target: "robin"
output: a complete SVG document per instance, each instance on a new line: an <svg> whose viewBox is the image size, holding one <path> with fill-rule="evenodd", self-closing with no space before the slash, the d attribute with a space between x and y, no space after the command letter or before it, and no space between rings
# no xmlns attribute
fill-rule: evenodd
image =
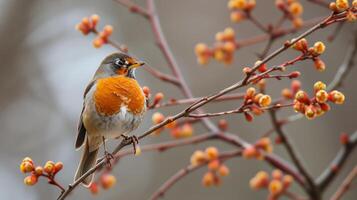
<svg viewBox="0 0 357 200"><path fill-rule="evenodd" d="M74 180L78 179L96 164L99 147L103 144L105 152L105 156L110 155L105 148L105 141L108 139L117 139L121 137L128 139L134 139L133 144L138 141L135 136L128 137L128 134L139 126L146 110L146 98L140 86L135 78L135 68L144 65L144 63L124 53L113 53L104 59L97 70L93 78L85 89L83 108L80 117L78 128L78 133L75 145L76 149L84 146L80 162ZM89 186L93 178L94 173L81 181L85 186Z"/></svg>

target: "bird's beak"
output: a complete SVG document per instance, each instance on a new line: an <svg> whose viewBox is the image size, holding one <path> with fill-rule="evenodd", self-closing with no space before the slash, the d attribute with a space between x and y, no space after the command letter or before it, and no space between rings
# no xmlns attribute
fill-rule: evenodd
<svg viewBox="0 0 357 200"><path fill-rule="evenodd" d="M130 69L136 68L144 65L145 63L141 61L137 60L136 60L134 64L130 65L129 68Z"/></svg>

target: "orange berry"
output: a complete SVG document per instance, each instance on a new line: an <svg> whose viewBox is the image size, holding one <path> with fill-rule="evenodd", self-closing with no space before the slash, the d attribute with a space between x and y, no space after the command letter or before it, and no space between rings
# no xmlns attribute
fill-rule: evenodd
<svg viewBox="0 0 357 200"><path fill-rule="evenodd" d="M266 107L270 105L272 101L271 97L268 95L263 95L259 100L259 105L262 107Z"/></svg>
<svg viewBox="0 0 357 200"><path fill-rule="evenodd" d="M300 102L302 103L306 103L310 101L309 100L307 93L301 90L299 91L295 94L295 99Z"/></svg>
<svg viewBox="0 0 357 200"><path fill-rule="evenodd" d="M335 90L331 92L330 92L329 96L329 100L336 104L343 104L345 100L345 98L344 94L336 90Z"/></svg>
<svg viewBox="0 0 357 200"><path fill-rule="evenodd" d="M218 158L219 152L217 148L215 147L210 147L206 148L205 152L207 156L208 160L213 160Z"/></svg>
<svg viewBox="0 0 357 200"><path fill-rule="evenodd" d="M324 90L320 90L316 93L315 98L316 96L316 101L320 103L325 103L328 99L328 93Z"/></svg>
<svg viewBox="0 0 357 200"><path fill-rule="evenodd" d="M213 173L212 172L208 172L206 173L205 173L202 179L202 185L206 187L212 186L214 184L214 180L215 178Z"/></svg>
<svg viewBox="0 0 357 200"><path fill-rule="evenodd" d="M61 162L57 162L55 165L55 171L56 173L60 171L63 167L63 163Z"/></svg>
<svg viewBox="0 0 357 200"><path fill-rule="evenodd" d="M284 98L288 99L292 99L293 97L293 95L290 89L286 88L282 90L281 94Z"/></svg>
<svg viewBox="0 0 357 200"><path fill-rule="evenodd" d="M44 166L44 171L48 174L52 174L54 172L55 168L55 163L52 161L47 161L45 165Z"/></svg>
<svg viewBox="0 0 357 200"><path fill-rule="evenodd" d="M35 175L31 175L26 177L25 176L24 183L25 185L32 186L36 184L38 180L38 177Z"/></svg>
<svg viewBox="0 0 357 200"><path fill-rule="evenodd" d="M295 17L293 20L293 26L296 28L301 28L303 24L303 22L302 18L298 17Z"/></svg>
<svg viewBox="0 0 357 200"><path fill-rule="evenodd" d="M319 81L315 83L314 86L314 91L317 92L320 90L325 90L326 88L326 84L322 83L324 82Z"/></svg>
<svg viewBox="0 0 357 200"><path fill-rule="evenodd" d="M285 175L284 177L283 175L282 183L283 181L284 188L285 188L289 187L294 180L294 178L290 175Z"/></svg>
<svg viewBox="0 0 357 200"><path fill-rule="evenodd" d="M163 114L159 112L155 112L152 116L152 120L153 124L158 124L164 121L165 118Z"/></svg>
<svg viewBox="0 0 357 200"><path fill-rule="evenodd" d="M205 162L206 162L207 158L206 154L202 151L198 150L194 152L191 157L190 162L191 160L191 165L196 166L201 164Z"/></svg>
<svg viewBox="0 0 357 200"><path fill-rule="evenodd" d="M142 87L143 93L144 93L146 98L149 98L150 94L150 88L146 86L144 86Z"/></svg>
<svg viewBox="0 0 357 200"><path fill-rule="evenodd" d="M103 174L101 177L101 184L104 189L108 189L114 186L116 182L116 180L115 176L114 176L110 174Z"/></svg>
<svg viewBox="0 0 357 200"><path fill-rule="evenodd" d="M281 170L276 169L276 171L275 169L272 173L272 178L277 180L281 180L283 176L283 174Z"/></svg>
<svg viewBox="0 0 357 200"><path fill-rule="evenodd" d="M289 9L290 12L295 16L300 16L303 12L303 6L298 2L292 2L294 3L290 4Z"/></svg>
<svg viewBox="0 0 357 200"><path fill-rule="evenodd" d="M23 161L20 165L20 171L23 173L28 173L33 171L34 170L34 166L33 163L32 163L28 161Z"/></svg>
<svg viewBox="0 0 357 200"><path fill-rule="evenodd" d="M29 157L25 157L22 162L31 162L29 163L33 164L33 160Z"/></svg>
<svg viewBox="0 0 357 200"><path fill-rule="evenodd" d="M228 176L230 172L228 167L225 165L221 165L218 170L218 174L221 176Z"/></svg>
<svg viewBox="0 0 357 200"><path fill-rule="evenodd" d="M37 166L35 169L35 173L38 177L39 176L43 174L43 168L41 166Z"/></svg>
<svg viewBox="0 0 357 200"><path fill-rule="evenodd" d="M235 36L235 32L233 28L229 27L225 29L223 33L224 33L224 40L227 41L229 40L232 41L236 38L234 38Z"/></svg>
<svg viewBox="0 0 357 200"><path fill-rule="evenodd" d="M109 37L113 32L113 27L111 25L107 25L103 28L103 32L106 37Z"/></svg>
<svg viewBox="0 0 357 200"><path fill-rule="evenodd" d="M272 180L269 184L269 190L272 195L276 195L280 194L283 190L283 185L281 181L277 180Z"/></svg>
<svg viewBox="0 0 357 200"><path fill-rule="evenodd" d="M207 45L203 43L198 43L195 47L195 51L196 55L200 55L205 54L208 50L209 52L209 49Z"/></svg>
<svg viewBox="0 0 357 200"><path fill-rule="evenodd" d="M95 27L98 23L100 19L99 15L95 14L93 14L90 18L94 29Z"/></svg>
<svg viewBox="0 0 357 200"><path fill-rule="evenodd" d="M256 92L256 89L252 87L251 87L247 89L246 92L246 98L248 99L253 98Z"/></svg>
<svg viewBox="0 0 357 200"><path fill-rule="evenodd" d="M181 130L181 134L180 132L181 137L188 137L192 136L193 132L193 129L190 123L186 123L182 126Z"/></svg>
<svg viewBox="0 0 357 200"><path fill-rule="evenodd" d="M315 118L316 117L316 113L314 107L312 106L307 106L305 109L305 114L306 118L311 120Z"/></svg>
<svg viewBox="0 0 357 200"><path fill-rule="evenodd" d="M93 45L96 49L97 48L103 47L101 46L105 43L104 40L100 37L98 37L94 39L93 41Z"/></svg>
<svg viewBox="0 0 357 200"><path fill-rule="evenodd" d="M313 49L314 53L319 55L323 53L324 53L324 52L326 48L324 44L325 43L323 43L320 41L319 41L315 43L313 47Z"/></svg>
<svg viewBox="0 0 357 200"><path fill-rule="evenodd" d="M98 193L99 191L98 185L96 183L92 182L89 187L89 191L90 190L93 195L94 193L94 195Z"/></svg>
<svg viewBox="0 0 357 200"><path fill-rule="evenodd" d="M291 90L293 94L297 93L301 88L301 82L297 80L293 80L291 84Z"/></svg>
<svg viewBox="0 0 357 200"><path fill-rule="evenodd" d="M306 51L307 49L308 43L306 39L304 38L301 39L292 45L292 48L296 49L294 50L302 51Z"/></svg>
<svg viewBox="0 0 357 200"><path fill-rule="evenodd" d="M233 11L232 13L231 11L230 17L231 21L235 23L236 23L240 22L246 18L245 14L244 14L241 12L237 11Z"/></svg>
<svg viewBox="0 0 357 200"><path fill-rule="evenodd" d="M219 129L223 131L226 131L228 128L228 123L225 119L221 119L220 121L219 119L218 125Z"/></svg>
<svg viewBox="0 0 357 200"><path fill-rule="evenodd" d="M257 149L253 146L249 146L249 147L244 148L243 153L242 152L243 157L248 159L251 158L255 157L259 154L258 153Z"/></svg>
<svg viewBox="0 0 357 200"><path fill-rule="evenodd" d="M343 133L341 134L339 140L340 138L340 143L343 145L345 145L349 143L349 135L345 133Z"/></svg>
<svg viewBox="0 0 357 200"><path fill-rule="evenodd" d="M154 105L158 103L164 98L164 94L161 92L158 93L157 92L154 98L154 103L153 101Z"/></svg>
<svg viewBox="0 0 357 200"><path fill-rule="evenodd" d="M220 165L220 161L217 159L210 161L207 166L209 170L213 171L217 171L219 169Z"/></svg>
<svg viewBox="0 0 357 200"><path fill-rule="evenodd" d="M336 6L339 11L343 11L349 8L349 4L348 0L336 0Z"/></svg>

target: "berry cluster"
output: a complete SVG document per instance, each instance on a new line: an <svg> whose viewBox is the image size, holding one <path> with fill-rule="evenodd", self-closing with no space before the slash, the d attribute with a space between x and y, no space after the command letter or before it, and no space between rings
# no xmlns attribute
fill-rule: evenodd
<svg viewBox="0 0 357 200"><path fill-rule="evenodd" d="M337 104L343 104L345 100L345 98L344 94L336 90L329 92L326 91L326 86L323 82L319 81L314 84L314 97L310 98L306 92L302 90L300 90L295 94L294 103L294 109L295 111L303 114L309 119L313 119L324 114L326 112L330 110L330 106L329 106L328 102L331 102Z"/></svg>
<svg viewBox="0 0 357 200"><path fill-rule="evenodd" d="M253 121L254 118L252 114L258 116L264 113L263 107L264 109L270 105L271 105L272 101L271 97L268 95L260 93L257 93L255 88L251 87L247 89L246 92L244 99L243 107L250 111L252 113L250 113L247 111L244 112L245 119L249 122Z"/></svg>
<svg viewBox="0 0 357 200"><path fill-rule="evenodd" d="M321 60L319 56L323 54L325 52L326 48L326 47L323 42L319 41L314 43L315 44L311 47L308 47L308 43L306 39L304 38L302 38L293 45L292 44L292 48L298 51L302 52L302 53L305 58L309 58L313 60L315 68L319 71L323 71L327 68L326 67L325 63Z"/></svg>
<svg viewBox="0 0 357 200"><path fill-rule="evenodd" d="M244 148L242 156L247 159L255 158L256 159L262 160L264 157L263 152L270 153L273 151L273 147L270 138L265 137L260 139L253 145L245 148Z"/></svg>
<svg viewBox="0 0 357 200"><path fill-rule="evenodd" d="M237 23L247 18L248 13L252 11L255 7L256 5L256 1L254 0L230 0L228 3L228 7L231 11L231 16L230 14L231 21Z"/></svg>
<svg viewBox="0 0 357 200"><path fill-rule="evenodd" d="M94 182L93 181L89 187L89 191L90 190L92 194L97 194L99 191L99 186L106 190L111 188L116 184L116 180L115 176L112 175L108 173L103 173L105 174L102 174L99 180L99 181Z"/></svg>
<svg viewBox="0 0 357 200"><path fill-rule="evenodd" d="M215 37L216 41L213 48L209 48L206 44L200 43L196 45L195 49L195 53L197 57L197 60L199 64L207 64L210 58L213 58L218 61L227 64L231 64L233 61L233 56L234 52L237 47L235 43L235 31L231 28L227 28L223 31L217 33Z"/></svg>
<svg viewBox="0 0 357 200"><path fill-rule="evenodd" d="M351 22L356 21L357 18L353 11L353 10L356 11L357 7L357 0L353 0L352 5L352 6L349 5L349 1L347 0L336 0L335 2L331 2L329 6L331 10L335 12L335 13L339 13L345 11L347 12L346 16L347 20Z"/></svg>
<svg viewBox="0 0 357 200"><path fill-rule="evenodd" d="M215 185L219 185L221 182L221 177L228 176L229 174L229 168L225 165L222 162L219 158L219 152L217 148L215 147L209 147L204 151L198 150L193 153L191 157L191 164L192 166L196 166L200 165L207 164L208 172L205 173L202 179L202 185L207 187Z"/></svg>
<svg viewBox="0 0 357 200"><path fill-rule="evenodd" d="M152 133L154 134L152 135L159 135L164 129L165 128L170 129L170 133L173 138L177 139L191 137L193 134L193 128L191 124L187 122L183 123L184 124L179 124L175 121L174 121L170 123ZM152 116L152 121L154 125L158 124L164 121L165 120L165 116L161 113L159 112L155 112Z"/></svg>
<svg viewBox="0 0 357 200"><path fill-rule="evenodd" d="M303 25L303 21L301 17L301 16L303 12L303 7L301 3L297 0L276 0L275 3L276 7L284 13L287 18L291 21L295 28L299 28Z"/></svg>
<svg viewBox="0 0 357 200"><path fill-rule="evenodd" d="M107 44L110 36L112 35L113 31L113 27L110 25L108 25L104 26L103 30L99 32L97 31L96 27L98 23L100 18L98 15L95 14L89 17L84 17L80 23L76 25L76 29L83 33L85 35L87 35L92 32L96 34L97 34L97 36L93 41L93 45L95 48L99 48L104 45L102 44Z"/></svg>
<svg viewBox="0 0 357 200"><path fill-rule="evenodd" d="M53 161L47 161L45 165L43 167L41 166L35 166L35 165L32 159L28 157L24 158L20 165L20 171L23 173L30 173L30 175L26 177L25 176L24 183L29 186L35 185L38 181L38 178L41 176L48 178L49 183L52 184L56 185L60 187L55 181L55 177L58 172L63 168L63 163L61 162L54 163Z"/></svg>
<svg viewBox="0 0 357 200"><path fill-rule="evenodd" d="M271 197L267 199L276 199L285 191L290 187L294 180L292 176L283 174L281 170L274 170L271 174L271 178L267 172L263 171L258 172L250 181L250 187L255 190L266 188L269 190L270 196Z"/></svg>

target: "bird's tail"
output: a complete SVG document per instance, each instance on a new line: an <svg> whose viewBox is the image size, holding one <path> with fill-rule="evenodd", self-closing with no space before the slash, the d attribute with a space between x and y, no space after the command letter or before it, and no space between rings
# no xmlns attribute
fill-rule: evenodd
<svg viewBox="0 0 357 200"><path fill-rule="evenodd" d="M79 165L74 178L75 182L77 180L84 174L93 167L96 163L98 152L99 149L98 148L90 152L89 150L88 139L88 137L85 142L83 151ZM86 187L89 187L91 183L94 176L94 173L82 180L82 184Z"/></svg>

